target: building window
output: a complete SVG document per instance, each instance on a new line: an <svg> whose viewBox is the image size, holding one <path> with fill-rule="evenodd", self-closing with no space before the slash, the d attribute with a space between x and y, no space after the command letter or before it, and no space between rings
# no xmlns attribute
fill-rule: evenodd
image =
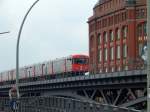
<svg viewBox="0 0 150 112"><path fill-rule="evenodd" d="M102 22L103 20L102 25L102 27L106 27L107 25L107 19L103 19Z"/></svg>
<svg viewBox="0 0 150 112"><path fill-rule="evenodd" d="M117 59L120 59L120 46L117 46Z"/></svg>
<svg viewBox="0 0 150 112"><path fill-rule="evenodd" d="M145 15L145 9L141 9L140 12L140 18L143 18Z"/></svg>
<svg viewBox="0 0 150 112"><path fill-rule="evenodd" d="M110 50L110 59L113 60L114 60L114 47L111 47Z"/></svg>
<svg viewBox="0 0 150 112"><path fill-rule="evenodd" d="M124 27L123 28L122 32L124 40L126 37L127 39L127 27L126 26Z"/></svg>
<svg viewBox="0 0 150 112"><path fill-rule="evenodd" d="M118 28L116 31L116 39L119 40L120 40L120 30Z"/></svg>
<svg viewBox="0 0 150 112"><path fill-rule="evenodd" d="M140 37L142 36L142 25L140 23L137 27L137 36Z"/></svg>
<svg viewBox="0 0 150 112"><path fill-rule="evenodd" d="M141 56L142 52L143 44L141 43L140 42L138 47L139 51L139 56Z"/></svg>
<svg viewBox="0 0 150 112"><path fill-rule="evenodd" d="M98 34L98 45L102 44L101 43L101 34Z"/></svg>
<svg viewBox="0 0 150 112"><path fill-rule="evenodd" d="M113 25L114 20L113 19L113 15L111 18L111 25Z"/></svg>
<svg viewBox="0 0 150 112"><path fill-rule="evenodd" d="M102 69L101 70L100 68L99 73L102 73Z"/></svg>
<svg viewBox="0 0 150 112"><path fill-rule="evenodd" d="M104 43L107 43L108 39L107 34L108 33L104 32Z"/></svg>
<svg viewBox="0 0 150 112"><path fill-rule="evenodd" d="M108 21L108 26L112 25L111 24L111 18L109 16Z"/></svg>
<svg viewBox="0 0 150 112"><path fill-rule="evenodd" d="M119 65L117 68L117 71L121 71L121 67Z"/></svg>
<svg viewBox="0 0 150 112"><path fill-rule="evenodd" d="M90 61L91 66L94 62L94 57L93 59L94 55L93 57L93 52L91 52L90 55L91 58Z"/></svg>
<svg viewBox="0 0 150 112"><path fill-rule="evenodd" d="M144 32L144 36L147 36L147 22L145 22L143 26Z"/></svg>
<svg viewBox="0 0 150 112"><path fill-rule="evenodd" d="M123 58L126 58L127 56L127 45L125 43L123 46Z"/></svg>
<svg viewBox="0 0 150 112"><path fill-rule="evenodd" d="M105 70L106 74L108 72L108 68L106 66Z"/></svg>
<svg viewBox="0 0 150 112"><path fill-rule="evenodd" d="M107 47L106 49L105 47L104 52L104 61L107 61L108 57Z"/></svg>
<svg viewBox="0 0 150 112"><path fill-rule="evenodd" d="M128 66L126 64L124 67L124 70L128 70Z"/></svg>
<svg viewBox="0 0 150 112"><path fill-rule="evenodd" d="M114 37L112 29L110 32L110 40L111 42L114 41Z"/></svg>
<svg viewBox="0 0 150 112"><path fill-rule="evenodd" d="M139 12L141 11L137 10L136 11L136 18L140 18L139 15L140 15Z"/></svg>
<svg viewBox="0 0 150 112"><path fill-rule="evenodd" d="M136 18L138 18L138 19L146 17L146 9L139 9L137 10L136 11Z"/></svg>
<svg viewBox="0 0 150 112"><path fill-rule="evenodd" d="M115 23L115 24L119 23L120 19L119 21L120 17L119 19L119 14L115 15L115 21L114 19Z"/></svg>
<svg viewBox="0 0 150 112"><path fill-rule="evenodd" d="M111 71L114 72L115 70L114 66L113 68L112 66Z"/></svg>
<svg viewBox="0 0 150 112"><path fill-rule="evenodd" d="M93 48L94 46L93 47L94 43L94 36L91 36L90 39L90 47Z"/></svg>
<svg viewBox="0 0 150 112"><path fill-rule="evenodd" d="M100 63L102 60L102 50L99 50L98 53L98 62Z"/></svg>
<svg viewBox="0 0 150 112"><path fill-rule="evenodd" d="M123 16L122 19L124 22L126 20L127 16L126 17L126 12L124 12L122 16Z"/></svg>

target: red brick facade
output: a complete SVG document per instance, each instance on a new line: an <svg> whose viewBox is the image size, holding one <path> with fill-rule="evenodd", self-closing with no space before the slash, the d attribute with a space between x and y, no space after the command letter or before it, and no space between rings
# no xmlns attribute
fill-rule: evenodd
<svg viewBox="0 0 150 112"><path fill-rule="evenodd" d="M141 49L146 41L147 38L146 33L146 16L147 12L146 7L146 0L99 0L97 4L95 6L93 10L94 10L93 16L89 18L88 22L89 24L89 45L90 67L90 72L93 73L99 73L110 72L126 70L135 69L141 69L143 66L143 61L140 56L141 50Z"/></svg>

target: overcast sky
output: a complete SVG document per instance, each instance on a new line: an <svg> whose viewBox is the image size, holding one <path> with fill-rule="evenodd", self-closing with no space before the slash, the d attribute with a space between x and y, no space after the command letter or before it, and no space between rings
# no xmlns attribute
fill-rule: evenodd
<svg viewBox="0 0 150 112"><path fill-rule="evenodd" d="M22 32L20 43L20 66L28 65L30 64L42 62L47 60L51 60L57 58L68 56L72 54L88 54L88 26L87 22L88 18L92 15L93 11L93 7L97 0L40 0L38 4L33 8L30 14L27 19ZM15 68L15 61L16 61L15 57L17 36L20 25L25 14L28 9L35 0L0 0L0 32L6 31L10 31L10 34L0 35L0 71L3 71Z"/></svg>

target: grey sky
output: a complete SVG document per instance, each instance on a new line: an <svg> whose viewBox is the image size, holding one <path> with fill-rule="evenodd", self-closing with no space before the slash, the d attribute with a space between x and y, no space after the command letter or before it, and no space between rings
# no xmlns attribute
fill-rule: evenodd
<svg viewBox="0 0 150 112"><path fill-rule="evenodd" d="M23 31L21 36L20 47L20 66L22 66L40 62L61 57L68 56L68 55L81 53L84 54L88 54L88 27L87 20L92 14L92 9L97 0L40 0L38 4L34 7L29 16L24 26ZM4 35L0 35L0 71L8 70L14 68L15 68L15 53L16 41L18 32L22 19L25 14L27 10L35 0L0 0L0 32L7 31L11 31L11 33Z"/></svg>

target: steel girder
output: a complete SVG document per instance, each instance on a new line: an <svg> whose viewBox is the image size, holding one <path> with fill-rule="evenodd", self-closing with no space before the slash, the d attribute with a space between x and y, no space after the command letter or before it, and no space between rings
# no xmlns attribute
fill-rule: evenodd
<svg viewBox="0 0 150 112"><path fill-rule="evenodd" d="M146 96L146 71L144 70L136 70L132 71L128 71L112 73L103 74L99 74L87 76L80 76L64 78L46 80L32 81L28 82L20 83L20 87L19 89L22 95L25 96L39 95L39 96L47 93L48 92L53 92L54 94L52 95L71 97L73 97L77 99L83 99L97 101L101 103L115 105L130 107L133 107L137 109L141 109L145 108L145 104L144 100ZM9 82L5 82L5 84L1 84L0 88L0 92L3 94L8 94L8 90L15 84ZM62 94L64 90L69 92L66 94ZM134 102L134 103L131 102L135 101ZM73 92L74 94L71 93Z"/></svg>

